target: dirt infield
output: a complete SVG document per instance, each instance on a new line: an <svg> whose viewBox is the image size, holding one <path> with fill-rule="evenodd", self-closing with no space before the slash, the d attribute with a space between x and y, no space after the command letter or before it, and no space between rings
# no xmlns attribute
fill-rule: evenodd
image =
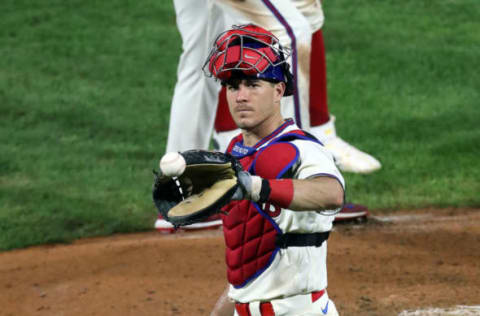
<svg viewBox="0 0 480 316"><path fill-rule="evenodd" d="M225 284L225 270L223 260L223 238L220 230L163 235L156 232L80 240L71 245L42 246L0 254L0 315L136 315L207 315ZM371 218L365 225L337 225L329 241L329 292L341 315L398 315L401 311L423 308L444 308L459 305L480 305L480 209L451 210L430 210L414 212L403 212Z"/></svg>

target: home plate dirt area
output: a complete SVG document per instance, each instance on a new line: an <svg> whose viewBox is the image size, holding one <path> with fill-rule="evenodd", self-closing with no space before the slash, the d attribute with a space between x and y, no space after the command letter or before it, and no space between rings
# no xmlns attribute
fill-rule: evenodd
<svg viewBox="0 0 480 316"><path fill-rule="evenodd" d="M153 232L80 240L68 245L49 245L0 253L0 315L103 315L208 315L218 296L226 286L222 230L217 230L163 234ZM367 222L339 224L335 226L328 243L329 294L336 304L341 315L402 315L480 315L480 209L430 209L411 211L372 213Z"/></svg>

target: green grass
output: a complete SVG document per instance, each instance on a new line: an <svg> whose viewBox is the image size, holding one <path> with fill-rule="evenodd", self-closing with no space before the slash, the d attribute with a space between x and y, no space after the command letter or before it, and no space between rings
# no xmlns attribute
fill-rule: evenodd
<svg viewBox="0 0 480 316"><path fill-rule="evenodd" d="M480 115L480 61L478 54L480 47L480 34L474 30L480 27L480 8L476 1L358 1L354 3L344 0L325 3L327 22L324 29L326 40L329 86L330 111L337 115L337 130L343 138L378 157L383 165L382 171L366 176L346 174L349 200L364 203L374 209L385 209L460 206L478 206L480 201L480 128L478 122Z"/></svg>
<svg viewBox="0 0 480 316"><path fill-rule="evenodd" d="M152 177L151 171L164 149L168 120L169 105L176 75L176 60L181 48L171 2L143 1L140 6L130 1L41 1L32 7L31 2L10 1L0 4L0 102L1 106L0 143L0 250L47 242L69 241L79 237L151 229L155 215L150 196Z"/></svg>
<svg viewBox="0 0 480 316"><path fill-rule="evenodd" d="M150 196L152 177L151 172L165 148L170 104L181 46L171 1L74 1L46 0L37 2L4 0L0 7L0 250L54 242L66 242L82 237L152 229L155 213ZM327 21L324 28L327 50L330 110L337 116L337 130L343 138L378 157L383 165L382 171L369 175L346 175L349 200L367 205L376 212L399 208L480 206L480 128L477 123L480 116L479 88L480 10L476 0L464 1L412 0L400 1L357 1L338 0L325 2Z"/></svg>

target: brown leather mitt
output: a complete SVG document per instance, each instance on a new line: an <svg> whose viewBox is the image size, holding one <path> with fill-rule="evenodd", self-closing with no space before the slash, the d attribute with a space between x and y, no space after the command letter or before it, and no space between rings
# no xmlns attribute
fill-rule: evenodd
<svg viewBox="0 0 480 316"><path fill-rule="evenodd" d="M185 169L182 174L176 177L170 177L163 175L161 171L158 172L154 171L154 183L152 192L154 204L163 217L177 227L183 226L202 221L213 214L220 212L221 208L230 202L238 187L237 176L238 172L242 170L241 165L231 155L218 152L214 152L201 150L191 150L179 153L185 159L186 165Z"/></svg>

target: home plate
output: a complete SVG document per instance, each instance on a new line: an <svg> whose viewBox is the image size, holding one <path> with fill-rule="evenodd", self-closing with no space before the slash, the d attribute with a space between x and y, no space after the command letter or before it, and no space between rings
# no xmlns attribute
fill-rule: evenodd
<svg viewBox="0 0 480 316"><path fill-rule="evenodd" d="M474 306L470 306L458 305L457 307L444 309L438 308L432 308L420 310L409 311L405 311L401 312L398 316L452 316L457 315L461 316L480 315L480 305Z"/></svg>

